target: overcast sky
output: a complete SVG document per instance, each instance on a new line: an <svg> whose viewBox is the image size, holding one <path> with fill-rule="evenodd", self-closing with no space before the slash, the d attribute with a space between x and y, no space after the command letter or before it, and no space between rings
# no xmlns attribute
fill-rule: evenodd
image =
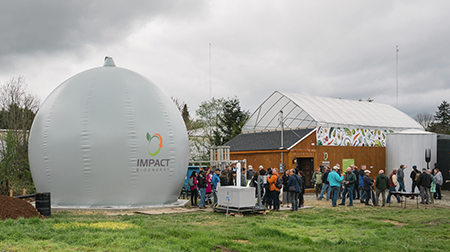
<svg viewBox="0 0 450 252"><path fill-rule="evenodd" d="M238 97L243 109L253 111L275 91L358 100L369 98L397 107L396 84L396 45L398 45L398 108L412 117L419 113L427 112L434 115L438 105L444 100L450 101L450 1L360 1L274 1L254 0L190 1L186 0L82 1L16 1L0 0L0 81L5 82L18 75L25 77L29 91L37 95L42 101L60 84L77 73L102 65L105 55L113 57L116 65L140 73L162 88L167 94L187 103L193 116L200 102L210 99L210 78L212 97Z"/></svg>

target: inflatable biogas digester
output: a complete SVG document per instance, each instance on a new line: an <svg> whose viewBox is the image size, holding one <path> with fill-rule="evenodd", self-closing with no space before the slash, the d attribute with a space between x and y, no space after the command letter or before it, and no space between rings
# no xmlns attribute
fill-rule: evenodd
<svg viewBox="0 0 450 252"><path fill-rule="evenodd" d="M29 140L29 159L33 179L38 192L50 192L52 206L61 206L86 208L91 207L137 207L168 204L176 202L184 181L189 159L189 147L186 129L180 113L168 95L143 76L127 69L116 67L112 58L106 57L104 66L88 70L71 77L56 88L43 103L33 123Z"/></svg>

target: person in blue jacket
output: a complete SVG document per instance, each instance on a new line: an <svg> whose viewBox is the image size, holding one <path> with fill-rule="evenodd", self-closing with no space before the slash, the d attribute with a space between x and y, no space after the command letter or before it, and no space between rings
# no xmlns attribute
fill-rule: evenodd
<svg viewBox="0 0 450 252"><path fill-rule="evenodd" d="M212 177L212 181L211 182L213 186L214 200L215 204L219 203L218 202L217 195L217 185L220 181L219 174L220 176L220 170L218 167L215 171L215 173Z"/></svg>
<svg viewBox="0 0 450 252"><path fill-rule="evenodd" d="M288 179L287 187L289 188L289 192L291 199L292 207L291 211L298 211L299 204L298 200L298 196L301 190L302 181L299 175L295 174L295 170L293 169L290 170L290 175ZM295 188L294 189L294 190L291 189Z"/></svg>
<svg viewBox="0 0 450 252"><path fill-rule="evenodd" d="M360 201L361 203L365 203L366 193L364 189L364 183L363 178L365 173L366 167L367 166L363 165L360 170L359 173L358 179L359 183L360 193Z"/></svg>
<svg viewBox="0 0 450 252"><path fill-rule="evenodd" d="M339 195L340 185L341 187L341 181L343 180L343 176L340 174L338 166L334 166L333 169L333 170L328 176L328 181L330 185L331 189L332 197L331 195L332 201L332 206L335 207L337 206L337 202Z"/></svg>

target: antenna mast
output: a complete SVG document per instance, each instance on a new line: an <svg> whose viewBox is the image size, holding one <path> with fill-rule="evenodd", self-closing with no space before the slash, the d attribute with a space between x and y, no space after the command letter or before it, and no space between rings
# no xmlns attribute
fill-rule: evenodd
<svg viewBox="0 0 450 252"><path fill-rule="evenodd" d="M398 107L398 51L399 53L398 45L396 45L396 91L397 105L397 109Z"/></svg>
<svg viewBox="0 0 450 252"><path fill-rule="evenodd" d="M209 43L209 69L210 67L209 72L209 93L210 99L212 98L211 91L211 43Z"/></svg>

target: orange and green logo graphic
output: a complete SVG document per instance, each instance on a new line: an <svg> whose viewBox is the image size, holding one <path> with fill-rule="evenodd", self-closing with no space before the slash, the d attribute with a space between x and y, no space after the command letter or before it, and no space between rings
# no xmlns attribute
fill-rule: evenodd
<svg viewBox="0 0 450 252"><path fill-rule="evenodd" d="M327 161L329 156L327 152L323 152L323 157L324 161Z"/></svg>
<svg viewBox="0 0 450 252"><path fill-rule="evenodd" d="M160 151L163 146L163 140L160 134L156 133L151 136L148 132L147 133L146 137L149 143L148 146L148 151L149 155L154 156L156 156ZM159 140L158 149L154 152L152 152L150 151L151 143L154 138L157 138Z"/></svg>

